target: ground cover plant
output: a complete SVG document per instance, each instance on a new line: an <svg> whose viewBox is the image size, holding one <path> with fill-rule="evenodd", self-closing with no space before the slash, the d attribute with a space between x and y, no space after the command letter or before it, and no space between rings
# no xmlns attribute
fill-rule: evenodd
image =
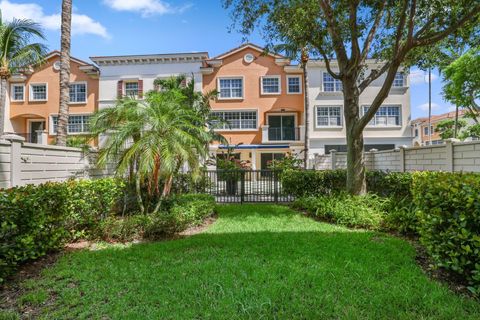
<svg viewBox="0 0 480 320"><path fill-rule="evenodd" d="M18 299L17 312L27 308L40 319L142 318L149 319L332 319L478 319L480 305L477 301L454 294L444 285L429 279L415 263L415 249L404 240L371 231L353 230L312 220L283 206L265 205L230 205L218 207L218 220L203 233L182 239L125 246L117 246L95 251L86 250L64 255L56 265L43 271L40 278L23 283L24 295Z"/></svg>

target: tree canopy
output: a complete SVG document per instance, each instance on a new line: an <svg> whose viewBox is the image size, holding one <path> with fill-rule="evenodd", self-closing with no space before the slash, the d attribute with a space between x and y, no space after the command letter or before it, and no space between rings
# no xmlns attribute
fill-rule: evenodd
<svg viewBox="0 0 480 320"><path fill-rule="evenodd" d="M255 29L260 29L263 36L269 46L273 46L277 43L296 43L300 46L311 48L310 56L318 56L323 59L327 70L333 78L341 80L344 100L344 113L347 136L347 188L351 193L360 194L366 192L365 171L363 155L363 130L374 116L388 95L393 82L399 69L419 64L448 41L457 41L466 42L480 36L480 2L475 0L303 0L223 0L225 8L230 8L234 26L247 36ZM381 76L383 81L368 110L362 113L359 106L359 97L365 89Z"/></svg>

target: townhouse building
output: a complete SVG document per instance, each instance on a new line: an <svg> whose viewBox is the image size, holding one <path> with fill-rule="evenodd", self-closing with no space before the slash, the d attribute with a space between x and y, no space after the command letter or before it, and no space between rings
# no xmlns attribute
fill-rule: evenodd
<svg viewBox="0 0 480 320"><path fill-rule="evenodd" d="M344 118L342 84L340 80L336 80L328 73L324 62L320 60L311 60L307 65L309 77L309 84L310 122L309 130L310 144L309 157L313 158L315 154L328 154L333 148L337 151L346 151L346 130ZM408 76L400 71L396 76L395 80L388 96L372 120L364 131L365 150L375 149L382 150L393 149L402 145L410 145L412 137L410 122L410 93ZM383 75L364 90L359 99L360 103L360 115L366 111L379 91L385 79ZM332 70L339 70L334 60L331 64ZM375 67L375 61L368 61L369 68Z"/></svg>
<svg viewBox="0 0 480 320"><path fill-rule="evenodd" d="M247 43L231 50L214 58L206 60L204 65L201 69L203 76L203 92L217 90L218 96L211 104L213 114L226 122L220 122L215 129L227 139L227 146L218 142L211 145L210 149L213 156L219 156L226 152L226 148L233 148L234 156L248 164L251 169L267 169L272 160L283 158L286 153L292 153L301 154L304 147L304 111L302 70L297 66L291 65L289 60L281 55L264 53L264 49L253 44Z"/></svg>
<svg viewBox="0 0 480 320"><path fill-rule="evenodd" d="M53 142L55 138L59 107L60 82L59 78L60 62L60 52L54 51L45 57L45 63L28 69L21 73L12 75L9 82L6 106L5 131L18 134L25 138L26 142L47 144ZM70 95L70 101L69 105L70 113L68 128L68 135L81 135L87 133L89 116L97 109L98 91L98 79L99 71L96 66L71 56Z"/></svg>
<svg viewBox="0 0 480 320"><path fill-rule="evenodd" d="M422 146L439 144L443 144L444 142L437 130L437 126L441 121L446 120L454 120L456 116L456 111L450 112L438 115L432 115L430 121L430 129L428 123L429 125L428 117L423 117L412 120L411 125L413 133L412 146ZM459 120L463 118L465 114L465 110L460 109L458 113ZM464 120L466 120L469 125L474 123L473 119L468 118Z"/></svg>

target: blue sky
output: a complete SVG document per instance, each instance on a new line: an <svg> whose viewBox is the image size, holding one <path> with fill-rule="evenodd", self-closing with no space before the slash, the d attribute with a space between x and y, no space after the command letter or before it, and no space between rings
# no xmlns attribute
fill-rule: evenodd
<svg viewBox="0 0 480 320"><path fill-rule="evenodd" d="M86 60L91 56L108 55L208 51L211 57L226 51L242 43L243 36L235 32L229 32L231 21L229 13L222 8L221 0L73 0L74 7L72 47L72 56ZM59 35L61 0L0 0L0 6L4 18L8 19L12 17L34 19L42 24L47 36L47 45L51 50L59 49ZM422 71L412 68L411 73L411 96L412 118L428 115L428 86ZM433 114L440 114L451 110L451 106L441 98L442 83L438 74L434 71L432 85ZM262 45L263 41L256 33L247 40Z"/></svg>

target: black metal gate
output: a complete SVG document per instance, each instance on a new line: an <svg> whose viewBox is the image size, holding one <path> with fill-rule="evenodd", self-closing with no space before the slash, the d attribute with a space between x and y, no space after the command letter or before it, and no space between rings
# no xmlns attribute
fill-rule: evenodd
<svg viewBox="0 0 480 320"><path fill-rule="evenodd" d="M214 196L219 203L270 202L276 203L283 202L289 202L293 200L293 197L284 193L280 179L280 172L273 170L220 170L206 171L205 174L208 181L205 192Z"/></svg>

